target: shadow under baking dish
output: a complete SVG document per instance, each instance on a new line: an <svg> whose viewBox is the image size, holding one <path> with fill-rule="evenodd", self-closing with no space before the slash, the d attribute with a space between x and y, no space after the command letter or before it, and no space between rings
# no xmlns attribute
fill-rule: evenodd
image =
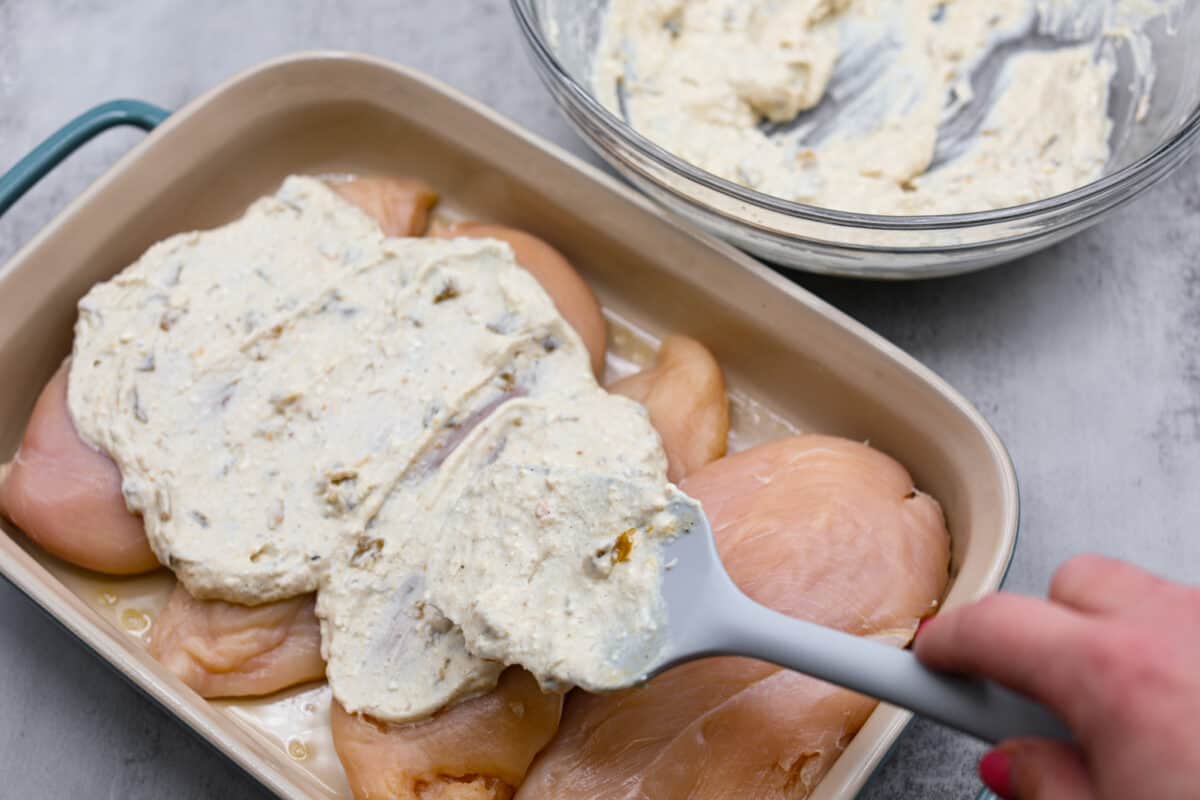
<svg viewBox="0 0 1200 800"><path fill-rule="evenodd" d="M0 458L12 454L39 390L69 350L76 302L93 284L116 273L164 236L228 222L291 173L385 173L421 176L440 190L446 216L480 218L524 228L560 247L596 291L613 325L609 369L620 375L651 358L657 338L672 331L694 336L708 345L725 369L734 405L732 446L738 449L800 429L863 439L900 460L945 509L953 541L949 606L975 599L999 585L1015 542L1018 515L1015 476L1002 444L978 412L940 379L889 343L759 263L673 220L633 191L446 87L388 62L346 54L316 52L274 61L241 74L177 112L62 213L0 272L0 371L13 389L0 394ZM47 557L7 523L0 539L0 572L159 703L281 797L349 797L327 732L328 691L319 683L260 700L207 702L182 685L145 653L142 641L170 579L165 574L130 580L99 578ZM910 719L909 713L881 705L812 795L817 800L853 797Z"/></svg>

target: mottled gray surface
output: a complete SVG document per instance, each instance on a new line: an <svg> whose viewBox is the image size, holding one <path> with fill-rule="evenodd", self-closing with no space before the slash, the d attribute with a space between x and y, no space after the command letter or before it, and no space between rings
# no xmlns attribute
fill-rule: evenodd
<svg viewBox="0 0 1200 800"><path fill-rule="evenodd" d="M803 277L802 283L907 349L958 387L992 420L1013 453L1022 487L1022 536L1008 585L1015 590L1043 592L1055 565L1076 552L1095 551L1129 558L1177 579L1200 574L1200 237L1200 164L1194 164L1101 227L1025 262L973 276L913 285L875 285ZM322 47L352 49L380 55L429 71L582 156L584 148L561 121L525 59L506 2L436 2L77 2L70 0L0 0L0 168L8 166L66 118L100 100L129 95L175 107L243 67L291 50ZM139 695L4 583L0 598L0 797L162 798L260 797L266 794ZM972 762L981 748L931 725L917 723L863 795L872 800L900 797L960 800L978 789ZM139 136L113 132L72 159L0 221L0 262L4 261Z"/></svg>

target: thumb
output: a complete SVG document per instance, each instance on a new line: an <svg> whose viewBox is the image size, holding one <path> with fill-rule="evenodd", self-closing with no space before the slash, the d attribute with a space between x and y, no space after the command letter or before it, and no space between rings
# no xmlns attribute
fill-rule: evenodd
<svg viewBox="0 0 1200 800"><path fill-rule="evenodd" d="M1030 738L1009 740L984 755L979 764L980 777L989 788L1004 800L1095 800L1096 796L1089 776L1079 751L1069 744L1045 739Z"/></svg>

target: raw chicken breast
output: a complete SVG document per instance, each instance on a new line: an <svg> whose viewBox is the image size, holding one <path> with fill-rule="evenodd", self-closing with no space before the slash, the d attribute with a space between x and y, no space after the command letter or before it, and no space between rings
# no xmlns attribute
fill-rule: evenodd
<svg viewBox="0 0 1200 800"><path fill-rule="evenodd" d="M934 612L948 582L949 539L941 509L934 499L916 490L906 469L887 455L864 444L834 437L802 435L767 443L723 459L685 479L680 488L701 501L713 526L724 564L737 585L754 600L788 614L856 634L888 637L900 645L909 642L920 620Z"/></svg>
<svg viewBox="0 0 1200 800"><path fill-rule="evenodd" d="M11 463L0 467L0 511L46 551L74 564L105 573L123 575L144 572L159 566L146 538L141 519L127 511L121 491L121 476L115 464L106 456L80 440L67 409L67 369L65 364L51 378L37 401L19 449Z"/></svg>
<svg viewBox="0 0 1200 800"><path fill-rule="evenodd" d="M661 436L668 459L668 477L673 483L726 454L729 425L729 408L723 375L714 357L700 342L684 336L672 335L663 341L653 366L615 382L609 387L610 391L630 397L647 408L652 424Z"/></svg>
<svg viewBox="0 0 1200 800"><path fill-rule="evenodd" d="M490 238L504 241L512 248L516 261L534 276L550 296L559 312L579 334L589 352L594 373L599 378L603 373L607 340L606 323L598 301L586 283L562 254L545 242L529 233L499 225L468 221L431 231L431 235L443 238Z"/></svg>
<svg viewBox="0 0 1200 800"><path fill-rule="evenodd" d="M517 798L561 799L626 798L641 800L722 800L772 798L796 800L807 796L876 706L876 701L791 672L746 659L720 658L685 665L655 679L650 685L613 696L597 696L575 691L568 696L562 725L556 739L537 762Z"/></svg>
<svg viewBox="0 0 1200 800"><path fill-rule="evenodd" d="M181 584L177 584L172 595L157 620L149 647L151 654L197 693L205 697L225 697L265 695L296 684L323 678L325 666L320 654L320 627L314 611L315 595L308 595L253 607L240 606L220 601L205 601L194 599Z"/></svg>
<svg viewBox="0 0 1200 800"><path fill-rule="evenodd" d="M798 436L763 445L712 463L682 481L682 488L705 505L725 565L740 587L758 601L795 616L902 645L911 638L920 619L934 611L948 579L949 539L938 504L914 489L908 473L897 462L863 444L822 436ZM606 696L571 693L557 737L536 763L517 797L526 800L620 797L639 800L763 798L797 800L808 795L874 708L873 700L764 663L738 658L717 658L688 664L657 677L646 686Z"/></svg>
<svg viewBox="0 0 1200 800"><path fill-rule="evenodd" d="M369 177L359 177L343 182L330 182L330 187L345 200L359 208L378 222L386 235L395 237L420 236L424 234L428 226L430 212L438 200L438 195L428 184L418 178L373 176Z"/></svg>
<svg viewBox="0 0 1200 800"><path fill-rule="evenodd" d="M534 756L548 743L557 728L562 708L562 695L542 693L532 675L517 667L506 669L494 690L444 710L426 722L414 724L384 724L346 713L335 700L331 712L333 741L357 800L508 800L521 783Z"/></svg>

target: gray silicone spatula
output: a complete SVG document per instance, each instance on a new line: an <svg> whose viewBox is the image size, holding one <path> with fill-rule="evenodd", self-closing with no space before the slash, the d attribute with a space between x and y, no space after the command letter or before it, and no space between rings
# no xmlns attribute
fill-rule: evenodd
<svg viewBox="0 0 1200 800"><path fill-rule="evenodd" d="M741 655L768 661L908 709L990 743L1014 737L1031 736L1071 739L1067 728L1045 708L994 683L935 671L923 666L911 652L789 617L752 601L735 586L720 561L710 525L701 513L688 530L665 546L663 588L668 618L667 647L643 675L647 678L681 663L713 655Z"/></svg>

